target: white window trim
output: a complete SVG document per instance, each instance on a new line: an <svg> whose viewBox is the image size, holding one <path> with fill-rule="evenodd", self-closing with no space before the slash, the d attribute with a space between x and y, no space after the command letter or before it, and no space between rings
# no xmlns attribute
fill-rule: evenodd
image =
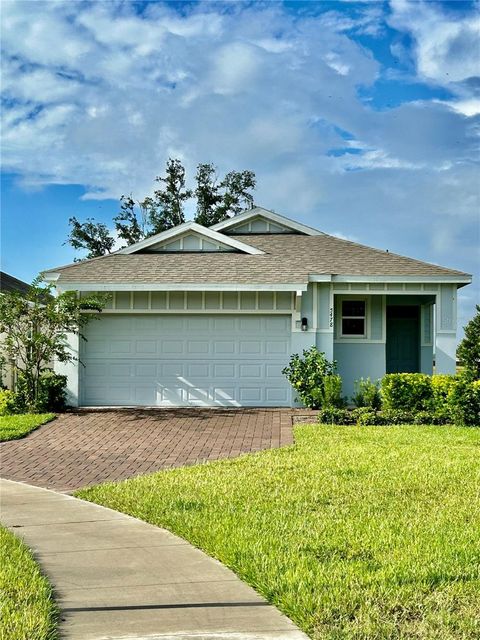
<svg viewBox="0 0 480 640"><path fill-rule="evenodd" d="M373 341L370 338L371 332L370 328L371 316L371 311L370 304L371 300L369 296L361 295L338 295L337 293L335 302L336 316L336 326L337 328L335 342L352 343L369 343ZM365 314L364 319L365 323L364 328L364 334L360 335L350 334L343 334L342 329L342 321L343 317L342 312L343 301L361 301L365 303Z"/></svg>

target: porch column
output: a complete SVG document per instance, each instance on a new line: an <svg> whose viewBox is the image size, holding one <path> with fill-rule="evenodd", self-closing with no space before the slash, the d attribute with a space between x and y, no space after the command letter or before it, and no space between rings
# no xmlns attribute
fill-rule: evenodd
<svg viewBox="0 0 480 640"><path fill-rule="evenodd" d="M79 407L79 369L81 365L78 360L79 356L79 341L80 339L78 335L71 333L67 335L68 349L76 359L69 363L64 363L56 361L54 363L54 369L55 373L67 376L67 388L66 386L67 396L66 401L69 406L75 407Z"/></svg>
<svg viewBox="0 0 480 640"><path fill-rule="evenodd" d="M332 361L334 358L334 300L333 287L331 283L321 283L314 285L316 289L314 293L315 324L316 338L316 345L319 351L324 352L327 360Z"/></svg>
<svg viewBox="0 0 480 640"><path fill-rule="evenodd" d="M435 335L435 369L436 373L450 374L455 374L456 370L456 348L457 344L456 337L457 309L457 288L455 284L441 284L440 289L436 296Z"/></svg>

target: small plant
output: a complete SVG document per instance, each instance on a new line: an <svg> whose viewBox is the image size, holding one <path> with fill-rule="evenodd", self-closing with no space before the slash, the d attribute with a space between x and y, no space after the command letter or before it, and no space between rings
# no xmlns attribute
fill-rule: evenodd
<svg viewBox="0 0 480 640"><path fill-rule="evenodd" d="M15 412L15 394L11 390L5 389L0 389L0 416L3 416L11 414Z"/></svg>
<svg viewBox="0 0 480 640"><path fill-rule="evenodd" d="M292 355L288 366L284 368L282 372L287 378L297 393L299 398L306 407L316 409L322 407L325 402L325 381L327 377L336 375L336 362L329 362L326 358L324 353L319 351L314 345L308 349L304 350L302 356L298 354ZM337 383L335 382L328 382L329 394Z"/></svg>
<svg viewBox="0 0 480 640"><path fill-rule="evenodd" d="M342 383L341 376L337 374L333 374L325 377L324 382L324 393L322 407L328 407L343 408L345 405L345 401L342 395Z"/></svg>
<svg viewBox="0 0 480 640"><path fill-rule="evenodd" d="M381 398L379 386L379 381L373 382L368 378L361 378L355 381L354 386L355 392L352 398L354 404L357 408L366 407L375 410L381 409Z"/></svg>

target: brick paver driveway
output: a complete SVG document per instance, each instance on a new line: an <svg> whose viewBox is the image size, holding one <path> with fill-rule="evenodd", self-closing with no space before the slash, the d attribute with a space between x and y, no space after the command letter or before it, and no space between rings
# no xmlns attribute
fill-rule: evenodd
<svg viewBox="0 0 480 640"><path fill-rule="evenodd" d="M63 414L57 420L42 427L23 439L0 444L1 475L6 478L48 488L65 491L104 481L113 481L174 466L180 466L200 461L236 456L242 453L288 445L292 443L292 411L288 409L174 409L170 410L137 410L82 412Z"/></svg>

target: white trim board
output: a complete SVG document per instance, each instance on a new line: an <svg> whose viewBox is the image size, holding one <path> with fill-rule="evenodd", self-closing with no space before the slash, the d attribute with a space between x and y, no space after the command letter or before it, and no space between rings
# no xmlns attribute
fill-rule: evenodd
<svg viewBox="0 0 480 640"><path fill-rule="evenodd" d="M380 275L372 276L342 275L331 275L332 282L355 283L437 283L450 283L448 284L461 283L468 284L472 282L472 277L468 275L452 275L422 276L392 275L384 276ZM313 282L318 281L322 282L325 275L316 276L311 274L308 279Z"/></svg>
<svg viewBox="0 0 480 640"><path fill-rule="evenodd" d="M60 290L93 291L99 292L104 291L294 291L307 291L308 284L291 283L283 284L257 284L215 283L211 284L199 283L69 283L64 283L60 282L57 286Z"/></svg>
<svg viewBox="0 0 480 640"><path fill-rule="evenodd" d="M324 235L322 232L306 225L299 223L288 218L268 210L261 207L254 207L253 209L247 210L222 222L216 224L211 227L212 230L219 231L223 231L239 224L247 221L255 217L261 217L272 222L274 222L298 232L311 236L318 235Z"/></svg>
<svg viewBox="0 0 480 640"><path fill-rule="evenodd" d="M204 227L192 221L189 221L168 230L147 238L116 252L119 254L131 254L141 250L165 241L170 240L189 231L191 231L216 242L226 245L248 254L255 255L262 255L264 252L257 248L220 233L210 228Z"/></svg>

